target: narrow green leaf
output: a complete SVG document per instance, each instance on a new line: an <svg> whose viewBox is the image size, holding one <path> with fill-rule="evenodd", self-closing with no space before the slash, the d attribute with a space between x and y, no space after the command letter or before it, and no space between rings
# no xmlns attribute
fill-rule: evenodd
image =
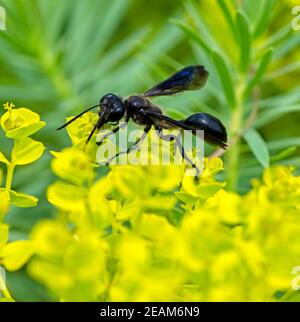
<svg viewBox="0 0 300 322"><path fill-rule="evenodd" d="M271 163L272 162L275 162L283 160L288 158L294 154L297 149L297 147L295 146L291 146L275 155L270 158Z"/></svg>
<svg viewBox="0 0 300 322"><path fill-rule="evenodd" d="M211 52L211 50L209 46L207 45L206 41L203 40L199 33L187 24L187 23L177 19L169 19L171 20L169 21L178 27L187 35L197 43L199 44L202 49L207 53L205 54L210 54Z"/></svg>
<svg viewBox="0 0 300 322"><path fill-rule="evenodd" d="M271 34L273 35L268 35L268 37L262 45L262 48L266 48L265 49L271 46L275 46L275 45L280 43L286 39L288 39L287 38L291 32L291 27L288 23L288 25L285 25L279 29L274 33Z"/></svg>
<svg viewBox="0 0 300 322"><path fill-rule="evenodd" d="M193 22L193 24L197 30L197 33L202 36L201 37L205 42L209 48L213 48L216 50L221 51L221 49L212 32L210 27L207 23L206 19L205 18L205 12L203 15L199 2L194 0L189 0L183 2L184 7L187 13L191 18Z"/></svg>
<svg viewBox="0 0 300 322"><path fill-rule="evenodd" d="M242 6L244 11L247 15L249 19L250 22L251 20L251 24L254 25L256 24L259 17L257 13L261 11L263 5L263 1L261 0L251 0L249 1L243 1Z"/></svg>
<svg viewBox="0 0 300 322"><path fill-rule="evenodd" d="M126 15L131 4L132 0L124 0L120 1L108 1L109 5L107 9L101 22L99 30L96 30L95 35L95 43L99 42L99 45L91 43L91 50L95 52L99 52L103 50L107 46L111 40L118 27L122 22L123 19ZM96 20L94 27L99 26L99 22ZM104 4L100 4L100 8L101 6Z"/></svg>
<svg viewBox="0 0 300 322"><path fill-rule="evenodd" d="M260 114L256 122L255 123L255 127L259 128L266 125L283 116L287 114L300 111L300 104L294 104L296 105L284 106L278 106L271 109L269 109Z"/></svg>
<svg viewBox="0 0 300 322"><path fill-rule="evenodd" d="M294 34L290 34L278 47L275 53L274 52L274 57L276 60L280 60L282 58L286 55L297 49L298 46L299 48L300 40L299 34L298 32L294 32Z"/></svg>
<svg viewBox="0 0 300 322"><path fill-rule="evenodd" d="M148 28L141 28L132 34L127 36L124 40L115 45L112 49L107 51L101 58L101 59L97 65L91 65L86 68L79 73L77 77L77 87L80 88L88 87L97 82L100 74L102 75L109 72L111 70L121 61L136 49L138 44L143 41L145 37L148 32Z"/></svg>
<svg viewBox="0 0 300 322"><path fill-rule="evenodd" d="M300 158L298 157L295 157L291 158L280 161L280 164L283 165L297 167L299 168L300 166Z"/></svg>
<svg viewBox="0 0 300 322"><path fill-rule="evenodd" d="M269 150L275 150L284 149L288 148L292 146L300 146L300 137L286 137L288 138L283 138L268 142L268 146Z"/></svg>
<svg viewBox="0 0 300 322"><path fill-rule="evenodd" d="M243 12L239 11L238 10L236 17L236 21L238 33L238 38L240 50L240 66L241 70L245 72L248 68L250 63L251 49L251 37L249 24L248 20Z"/></svg>
<svg viewBox="0 0 300 322"><path fill-rule="evenodd" d="M237 32L235 23L233 18L230 12L230 10L227 4L224 0L217 0L217 4L218 4L226 20L234 38L237 39Z"/></svg>
<svg viewBox="0 0 300 322"><path fill-rule="evenodd" d="M273 109L274 107L281 106L287 106L297 104L300 100L300 92L297 86L296 88L286 93L267 97L267 98L261 100L260 103L260 109Z"/></svg>
<svg viewBox="0 0 300 322"><path fill-rule="evenodd" d="M255 73L253 77L246 88L244 96L248 96L253 88L255 86L259 83L263 76L270 62L274 51L273 48L268 48L264 53L257 68Z"/></svg>
<svg viewBox="0 0 300 322"><path fill-rule="evenodd" d="M300 69L300 61L299 61L283 66L282 68L278 69L273 72L268 74L264 77L264 81L266 82L285 75Z"/></svg>
<svg viewBox="0 0 300 322"><path fill-rule="evenodd" d="M261 0L264 2L261 10L259 13L259 17L256 24L254 32L254 38L256 38L262 34L268 25L271 15L272 11L273 3L274 5L274 0Z"/></svg>
<svg viewBox="0 0 300 322"><path fill-rule="evenodd" d="M235 99L234 86L231 74L228 66L222 56L222 55L215 51L212 52L212 57L213 61L218 73L223 88L224 94L227 100L229 106L233 109L235 108L235 103L236 103Z"/></svg>
<svg viewBox="0 0 300 322"><path fill-rule="evenodd" d="M270 159L268 150L265 142L259 133L254 129L250 129L244 134L244 138L248 144L249 147L252 152L256 158L261 164L265 168L269 166Z"/></svg>

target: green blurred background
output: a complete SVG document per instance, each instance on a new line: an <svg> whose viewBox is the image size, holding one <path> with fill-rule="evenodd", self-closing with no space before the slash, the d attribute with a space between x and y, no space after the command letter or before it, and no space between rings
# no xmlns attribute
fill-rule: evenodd
<svg viewBox="0 0 300 322"><path fill-rule="evenodd" d="M246 193L250 186L251 179L260 175L264 166L278 163L298 166L300 162L299 146L300 94L299 78L300 58L300 32L291 29L291 9L298 1L249 0L241 1L227 0L223 1L95 0L0 0L7 13L6 31L0 31L0 106L10 100L18 107L25 106L40 114L47 126L35 136L47 146L45 154L37 163L16 170L13 186L15 190L34 195L40 199L38 207L25 209L12 208L6 220L11 226L11 239L26 238L33 224L40 219L53 216L55 212L46 199L46 188L55 179L50 169L51 150L60 150L70 144L65 133L54 130L65 121L65 117L76 114L85 107L96 104L103 94L110 92L126 95L142 92L177 69L190 64L204 64L211 74L208 83L200 92L189 92L179 96L159 98L155 100L171 116L179 118L198 111L208 112L220 118L235 135L231 126L234 113L227 101L227 94L215 61L211 57L211 49L218 51L227 63L233 86L232 91L238 95L239 86L250 82L251 77L237 68L239 52L248 33L251 50L250 67L256 69L265 50L272 47L274 51L270 62L258 83L260 94L255 122L251 125L258 136L257 150L246 140L241 140L235 164L228 164L228 168L235 167L237 179L231 188L241 193ZM8 283L16 300L51 300L43 288L29 279L24 271L8 275ZM234 36L223 3L228 7L232 15L239 9L246 18L247 26L236 24L244 33L242 39ZM240 127L247 122L253 101L251 96L243 98L243 112ZM7 153L11 147L9 142L1 132L0 138L1 150ZM223 176L229 178L233 176L226 167ZM211 148L207 147L206 154L211 153Z"/></svg>

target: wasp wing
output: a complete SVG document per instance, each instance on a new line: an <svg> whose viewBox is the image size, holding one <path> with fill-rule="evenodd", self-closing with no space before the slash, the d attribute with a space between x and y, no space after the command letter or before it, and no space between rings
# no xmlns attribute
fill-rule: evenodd
<svg viewBox="0 0 300 322"><path fill-rule="evenodd" d="M146 110L148 111L145 111L150 118L152 119L154 124L160 127L165 128L179 128L187 130L190 130L191 128L189 126L185 125L183 121L177 120L175 120L167 116L160 113L155 112Z"/></svg>
<svg viewBox="0 0 300 322"><path fill-rule="evenodd" d="M219 120L212 116L208 114L204 113L198 113L193 115L189 117L185 120L175 120L165 115L151 111L147 111L147 115L153 120L153 123L162 128L179 128L184 130L188 130L195 134L197 130L204 131L204 140L209 144L218 146L224 149L228 148L227 147L227 135L226 130L223 124Z"/></svg>
<svg viewBox="0 0 300 322"><path fill-rule="evenodd" d="M187 90L194 90L199 89L204 86L208 77L209 73L206 71L204 66L200 65L194 65L185 68L177 72L162 82L156 85L152 88L148 90L144 93L144 96L151 97L156 96L171 95Z"/></svg>

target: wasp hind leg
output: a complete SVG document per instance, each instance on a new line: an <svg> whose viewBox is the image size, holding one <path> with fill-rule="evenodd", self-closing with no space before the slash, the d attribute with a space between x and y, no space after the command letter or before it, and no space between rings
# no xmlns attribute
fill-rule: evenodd
<svg viewBox="0 0 300 322"><path fill-rule="evenodd" d="M144 128L144 131L141 137L137 139L137 141L132 144L132 146L125 151L120 151L115 155L109 159L107 160L106 165L108 166L113 160L119 156L124 154L128 154L133 151L139 148L140 146L140 145L146 137L151 128L151 126L148 126Z"/></svg>
<svg viewBox="0 0 300 322"><path fill-rule="evenodd" d="M179 150L183 159L195 169L196 172L195 179L197 183L199 181L200 171L196 164L188 157L181 143L181 139L177 136L168 134L169 135L165 135L162 133L162 129L157 129L157 133L160 138L165 141L170 142L174 141L175 139L174 152L174 154L177 146Z"/></svg>

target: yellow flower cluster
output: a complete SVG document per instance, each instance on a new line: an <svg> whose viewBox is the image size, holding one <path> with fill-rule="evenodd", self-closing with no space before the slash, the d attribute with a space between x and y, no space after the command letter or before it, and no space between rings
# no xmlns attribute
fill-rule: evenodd
<svg viewBox="0 0 300 322"><path fill-rule="evenodd" d="M37 279L45 284L59 298L66 300L158 301L271 300L275 300L290 288L292 278L291 269L299 264L300 226L298 215L300 178L293 176L291 169L281 167L266 170L262 182L255 182L253 190L244 196L225 191L222 184L214 179L213 175L222 169L221 159L206 160L206 167L198 184L190 177L183 177L183 166L114 166L107 176L93 181L93 167L84 153L75 149L68 149L57 155L52 164L53 170L61 179L48 188L48 200L61 211L56 220L47 220L38 224L30 236L39 252L29 265L29 272Z"/></svg>
<svg viewBox="0 0 300 322"><path fill-rule="evenodd" d="M23 107L14 109L15 105L11 103L6 103L3 108L8 111L2 115L0 119L1 126L7 138L13 139L13 147L10 153L10 157L6 157L2 151L0 151L0 163L6 164L6 181L4 187L1 186L2 182L2 169L0 172L0 265L4 265L8 270L16 270L24 265L35 251L33 242L26 240L22 240L10 243L8 243L9 237L9 226L4 223L4 216L8 213L10 205L21 207L33 207L37 205L38 199L30 195L18 192L12 189L14 171L16 167L29 164L35 161L41 157L45 149L43 144L29 137L30 136L45 126L45 122L40 121L40 116L28 109ZM0 300L9 301L13 300L0 274L0 285L2 285L0 295Z"/></svg>
<svg viewBox="0 0 300 322"><path fill-rule="evenodd" d="M3 108L8 111L1 116L0 121L1 126L7 138L13 139L14 143L9 160L0 150L0 163L4 163L7 168L5 188L0 188L0 195L4 201L0 207L0 223L8 209L9 203L19 207L31 207L37 204L37 198L12 190L12 181L14 170L16 166L25 165L32 163L41 157L45 149L43 144L29 137L30 136L45 126L45 122L41 121L39 115L24 107L14 109L15 105L11 103L6 103ZM0 180L1 185L2 180Z"/></svg>
<svg viewBox="0 0 300 322"><path fill-rule="evenodd" d="M294 176L292 168L276 167L266 170L261 181L255 180L251 191L243 196L227 191L225 183L216 180L215 175L224 169L221 159L205 160L205 168L198 183L184 174L184 165L156 166L112 166L108 174L99 178L98 170L91 161L89 155L76 146L76 134L80 140L86 136L74 128L71 135L75 147L53 153L52 169L59 179L47 188L48 201L58 209L57 218L40 221L33 229L30 235L30 243L25 252L22 244L13 243L8 252L14 254L18 265L11 260L5 268L14 269L25 263L31 254L35 254L26 266L30 275L45 285L56 298L65 301L231 301L235 300L254 301L289 299L286 293L291 295L292 269L300 264L300 222L299 217L300 195L300 177Z"/></svg>

